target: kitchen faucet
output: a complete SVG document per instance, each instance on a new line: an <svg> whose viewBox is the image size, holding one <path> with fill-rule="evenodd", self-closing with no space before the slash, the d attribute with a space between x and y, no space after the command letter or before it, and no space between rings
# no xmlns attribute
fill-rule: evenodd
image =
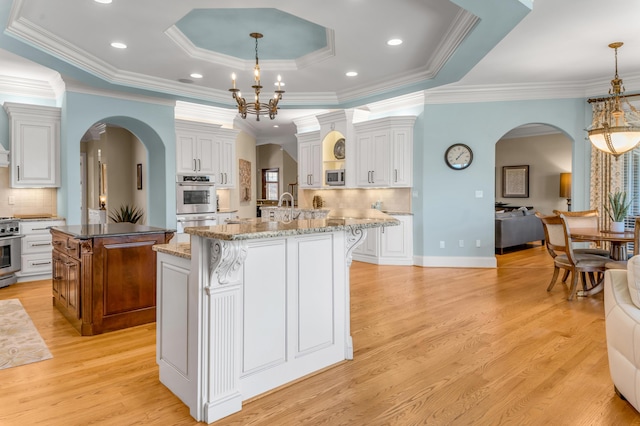
<svg viewBox="0 0 640 426"><path fill-rule="evenodd" d="M283 200L286 195L288 195L290 199L290 209L289 220L293 220L294 199L292 194L288 192L284 192L279 198L278 207L281 207L283 203Z"/></svg>

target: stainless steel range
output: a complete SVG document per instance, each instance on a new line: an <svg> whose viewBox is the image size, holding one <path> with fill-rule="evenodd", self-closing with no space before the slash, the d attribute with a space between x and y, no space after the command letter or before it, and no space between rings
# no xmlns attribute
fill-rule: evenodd
<svg viewBox="0 0 640 426"><path fill-rule="evenodd" d="M19 222L16 218L0 218L0 288L16 283L17 279L14 273L20 270L21 266L21 240L22 236L19 233Z"/></svg>

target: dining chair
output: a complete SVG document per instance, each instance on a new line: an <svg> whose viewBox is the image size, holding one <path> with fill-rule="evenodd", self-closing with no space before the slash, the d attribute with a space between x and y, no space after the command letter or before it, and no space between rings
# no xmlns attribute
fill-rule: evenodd
<svg viewBox="0 0 640 426"><path fill-rule="evenodd" d="M554 215L564 215L567 220L570 227L573 228L594 228L598 230L600 229L599 220L599 215L598 210L573 211L569 211L553 210ZM596 247L580 248L574 248L574 253L579 254L593 254L601 256L610 257L610 251L606 248L600 246L601 242L590 242L596 245ZM585 241L580 241L574 240L574 242L583 242Z"/></svg>
<svg viewBox="0 0 640 426"><path fill-rule="evenodd" d="M630 259L632 256L640 254L640 217L636 217L634 223L634 234L633 249L628 256ZM606 263L607 269L627 269L627 260L612 261Z"/></svg>
<svg viewBox="0 0 640 426"><path fill-rule="evenodd" d="M571 301L576 296L578 280L581 279L583 290L587 290L596 286L601 279L606 268L605 264L611 260L607 257L590 254L581 254L575 253L572 244L568 222L563 215L557 216L558 215L547 216L536 214L542 221L546 239L545 241L546 247L554 262L554 270L552 278L546 291L551 291L556 282L561 269L566 270L562 282L566 282L566 278L571 274L571 283L567 300Z"/></svg>

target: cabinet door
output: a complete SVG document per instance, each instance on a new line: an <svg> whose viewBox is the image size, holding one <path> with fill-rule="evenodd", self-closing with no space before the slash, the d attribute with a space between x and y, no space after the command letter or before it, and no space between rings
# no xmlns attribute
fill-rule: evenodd
<svg viewBox="0 0 640 426"><path fill-rule="evenodd" d="M218 171L220 144L218 140L214 139L213 135L199 134L196 139L196 174L202 174L215 175Z"/></svg>
<svg viewBox="0 0 640 426"><path fill-rule="evenodd" d="M220 144L219 165L219 180L216 182L220 188L234 188L236 179L235 178L236 173L235 160L235 142L230 140L225 140L223 139Z"/></svg>
<svg viewBox="0 0 640 426"><path fill-rule="evenodd" d="M42 186L55 187L59 186L59 125L55 123L45 123L31 122L25 119L16 119L12 124L12 152L13 156L12 167L12 185L18 187L38 185Z"/></svg>
<svg viewBox="0 0 640 426"><path fill-rule="evenodd" d="M389 155L389 140L387 131L379 132L368 132L358 136L356 149L357 153L356 184L361 187L373 187L388 186L390 181L389 164L390 160Z"/></svg>
<svg viewBox="0 0 640 426"><path fill-rule="evenodd" d="M299 144L299 175L298 180L300 187L307 188L316 188L322 186L322 157L321 146L319 142L307 142Z"/></svg>
<svg viewBox="0 0 640 426"><path fill-rule="evenodd" d="M373 144L373 156L371 168L372 168L372 180L373 186L379 187L380 186L388 186L390 183L390 156L389 133L386 131L374 133L372 142Z"/></svg>
<svg viewBox="0 0 640 426"><path fill-rule="evenodd" d="M187 133L178 133L176 140L176 169L177 173L194 173L197 167L196 160L197 155L196 150L197 143L195 134Z"/></svg>
<svg viewBox="0 0 640 426"><path fill-rule="evenodd" d="M412 262L413 253L412 231L412 217L407 215L400 216L392 216L396 219L400 221L400 225L380 228L380 255L382 259L386 258L405 259Z"/></svg>
<svg viewBox="0 0 640 426"><path fill-rule="evenodd" d="M405 130L393 130L392 133L391 155L392 159L391 178L391 186L400 187L412 187L412 161L413 133L411 129Z"/></svg>
<svg viewBox="0 0 640 426"><path fill-rule="evenodd" d="M368 230L367 235L365 239L362 244L355 249L356 252L362 255L373 257L378 257L378 247L379 233L378 228L372 228Z"/></svg>
<svg viewBox="0 0 640 426"><path fill-rule="evenodd" d="M64 267L64 263L62 259L62 255L58 252L54 250L52 257L52 290L54 299L56 299L59 303L60 301L61 281L63 280Z"/></svg>
<svg viewBox="0 0 640 426"><path fill-rule="evenodd" d="M68 258L65 265L65 269L67 286L67 311L76 318L80 318L80 298L81 300L80 291L80 281L81 283L80 274L80 263L77 259Z"/></svg>

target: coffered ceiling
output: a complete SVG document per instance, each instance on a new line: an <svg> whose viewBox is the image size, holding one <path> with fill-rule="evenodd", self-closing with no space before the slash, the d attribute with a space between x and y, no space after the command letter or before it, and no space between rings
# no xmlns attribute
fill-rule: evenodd
<svg viewBox="0 0 640 426"><path fill-rule="evenodd" d="M5 27L0 39L0 89L58 93L71 84L234 109L229 91L232 71L237 74L237 86L251 100L252 70L255 60L255 40L248 35L254 31L264 34L258 45L264 96L270 96L278 73L282 76L285 92L278 120L253 123L256 135L277 136L285 127L290 134L294 117L337 108L366 106L394 97L423 91L427 102L458 102L555 97L580 97L606 93L613 70L613 53L606 45L614 40L626 42L619 52L619 70L628 91L640 88L640 35L631 19L628 24L619 16L640 16L640 3L636 0L503 0L336 0L312 1L290 0L178 0L114 0L108 5L91 0L0 0L0 16ZM116 49L109 45L115 41L127 44L127 49ZM393 47L386 42L397 37L404 43ZM346 77L347 71L357 71L357 77ZM281 124L280 130L273 129L273 123Z"/></svg>

